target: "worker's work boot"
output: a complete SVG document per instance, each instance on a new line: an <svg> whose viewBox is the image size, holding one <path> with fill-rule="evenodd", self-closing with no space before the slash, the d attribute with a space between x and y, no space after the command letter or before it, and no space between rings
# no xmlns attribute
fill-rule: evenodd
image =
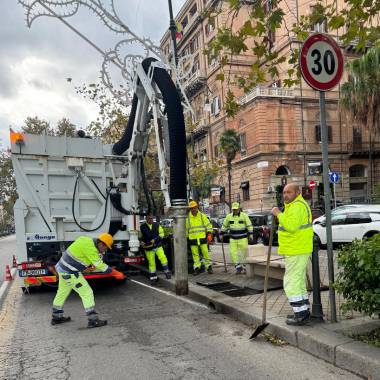
<svg viewBox="0 0 380 380"><path fill-rule="evenodd" d="M199 268L194 268L194 272L193 275L196 276L200 274L201 273L201 269Z"/></svg>
<svg viewBox="0 0 380 380"><path fill-rule="evenodd" d="M93 319L89 319L88 322L88 328L92 328L101 327L107 325L107 320Z"/></svg>
<svg viewBox="0 0 380 380"><path fill-rule="evenodd" d="M236 264L238 265L235 265L235 273L236 275L240 275L242 272L243 268L240 264Z"/></svg>
<svg viewBox="0 0 380 380"><path fill-rule="evenodd" d="M286 319L286 323L287 325L300 326L304 325L310 322L311 318L310 311L308 310L305 312L297 313L292 316L291 316Z"/></svg>
<svg viewBox="0 0 380 380"><path fill-rule="evenodd" d="M158 277L156 273L151 273L150 276L150 278L149 278L152 284L153 283L159 282L158 281Z"/></svg>
<svg viewBox="0 0 380 380"><path fill-rule="evenodd" d="M168 270L167 270L163 273L165 273L166 279L171 279L172 275L170 271Z"/></svg>
<svg viewBox="0 0 380 380"><path fill-rule="evenodd" d="M213 274L213 270L211 264L207 269L208 274Z"/></svg>
<svg viewBox="0 0 380 380"><path fill-rule="evenodd" d="M71 321L71 317L67 316L69 317L62 317L64 316L56 318L53 317L51 321L51 325L55 325L60 324Z"/></svg>

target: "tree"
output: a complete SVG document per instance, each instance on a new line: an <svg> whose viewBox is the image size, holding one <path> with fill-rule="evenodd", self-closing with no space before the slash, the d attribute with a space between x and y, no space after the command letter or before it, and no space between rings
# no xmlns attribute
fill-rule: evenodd
<svg viewBox="0 0 380 380"><path fill-rule="evenodd" d="M343 9L337 9L338 2L334 1L316 0L313 4L309 14L298 16L298 9L296 14L292 15L286 0L257 0L248 2L237 0L222 0L219 8L211 8L207 15L211 20L224 11L223 4L228 3L232 16L227 18L227 23L218 29L217 35L210 44L210 48L206 51L210 58L218 58L223 70L228 69L233 57L248 52L254 56L255 60L246 74L233 76L228 71L228 81L247 92L259 84L280 79L279 65L283 64L287 69L287 78L282 81L286 87L299 83L300 73L298 61L299 49L299 43L305 40L313 29L315 24L325 23L330 34L339 33L340 43L344 46L354 45L357 52L363 53L368 46L380 46L380 27L378 21L378 15L380 11L380 1L366 0L345 0ZM290 41L291 54L287 57L280 52L273 49L273 35L285 33ZM240 107L231 90L228 94L225 104L225 109L228 116L234 116ZM233 20L243 6L249 8L249 19L239 28L233 27ZM226 73L218 74L218 79L222 81L226 79ZM287 20L292 18L296 21L291 24Z"/></svg>
<svg viewBox="0 0 380 380"><path fill-rule="evenodd" d="M208 197L210 192L211 185L219 170L219 166L215 164L216 165L208 165L197 162L193 164L193 167L191 171L190 177L190 181L193 192L196 194L195 199L203 199Z"/></svg>
<svg viewBox="0 0 380 380"><path fill-rule="evenodd" d="M0 152L0 178L3 178L0 182L0 200L2 204L3 210L3 220L0 221L1 226L0 229L2 229L13 220L13 206L17 198L16 185L14 176L14 172L11 160L10 152Z"/></svg>
<svg viewBox="0 0 380 380"><path fill-rule="evenodd" d="M36 116L34 117L27 117L24 122L24 126L22 126L22 131L26 133L37 134L39 135L45 133L49 135L53 135L54 134L49 122L39 118Z"/></svg>
<svg viewBox="0 0 380 380"><path fill-rule="evenodd" d="M238 133L233 129L226 129L222 134L219 142L221 151L222 151L226 159L228 175L229 199L229 203L230 209L232 204L231 191L231 176L232 162L237 154L240 150L240 139Z"/></svg>
<svg viewBox="0 0 380 380"><path fill-rule="evenodd" d="M69 137L75 137L76 135L76 126L72 123L71 123L69 119L65 118L62 118L62 119L58 121L54 132L56 136L63 136L65 135Z"/></svg>
<svg viewBox="0 0 380 380"><path fill-rule="evenodd" d="M354 123L356 122L364 126L375 136L380 130L380 47L370 49L365 55L360 58L354 60L347 65L348 73L348 81L342 85L341 92L341 103Z"/></svg>

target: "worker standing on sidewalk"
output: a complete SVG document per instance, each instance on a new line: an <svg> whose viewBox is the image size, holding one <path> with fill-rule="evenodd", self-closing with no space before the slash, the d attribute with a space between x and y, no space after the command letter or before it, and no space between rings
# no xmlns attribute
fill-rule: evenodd
<svg viewBox="0 0 380 380"><path fill-rule="evenodd" d="M53 302L52 317L51 324L54 325L70 321L72 318L63 316L63 307L66 300L73 289L80 296L88 318L88 327L90 328L103 326L107 324L107 320L100 320L95 310L95 304L93 292L87 281L82 274L82 272L96 270L105 273L114 273L116 278L124 278L123 274L111 268L103 262L100 256L105 253L107 249L112 249L113 239L109 233L104 233L99 235L95 242L91 237L82 236L78 238L68 247L55 267L59 277L59 284L57 292Z"/></svg>
<svg viewBox="0 0 380 380"><path fill-rule="evenodd" d="M300 194L299 185L292 183L285 186L283 193L285 208L283 213L276 207L272 209L272 214L277 217L279 222L278 233L279 248L278 253L285 255L285 263L284 290L293 309L294 315L287 318L286 323L289 325L302 325L308 322L310 318L310 308L306 285L306 272L309 259L313 249L313 239L312 216L310 207Z"/></svg>
<svg viewBox="0 0 380 380"><path fill-rule="evenodd" d="M221 231L222 236L228 232L230 237L229 244L231 258L235 266L236 274L240 274L243 270L245 273L245 266L244 264L247 256L248 246L248 235L252 240L253 231L253 227L248 215L240 210L240 206L238 202L232 202L232 213L228 214L223 223Z"/></svg>
<svg viewBox="0 0 380 380"><path fill-rule="evenodd" d="M212 236L213 228L207 216L199 210L197 202L191 201L189 204L189 212L186 221L186 235L188 239L193 259L194 275L201 273L201 267L200 252L202 255L205 268L209 274L213 273L209 254L207 240L212 241Z"/></svg>
<svg viewBox="0 0 380 380"><path fill-rule="evenodd" d="M146 222L141 225L140 230L140 234L141 244L145 252L148 261L150 277L150 281L157 281L158 279L156 272L156 254L160 261L166 277L167 279L171 279L171 273L168 267L168 261L162 246L162 240L164 236L164 231L162 227L159 223L155 222L152 214L148 213L146 217Z"/></svg>

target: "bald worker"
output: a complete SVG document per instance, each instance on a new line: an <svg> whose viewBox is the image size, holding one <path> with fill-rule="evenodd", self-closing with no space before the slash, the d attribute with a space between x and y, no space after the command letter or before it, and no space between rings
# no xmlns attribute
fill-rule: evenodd
<svg viewBox="0 0 380 380"><path fill-rule="evenodd" d="M283 196L285 207L283 213L278 207L272 208L272 214L277 217L279 222L278 233L279 248L278 253L285 256L284 290L293 309L294 315L288 316L286 323L289 325L303 325L310 320L310 306L306 286L306 272L308 261L313 249L313 239L312 216L311 211L309 206L300 193L300 189L298 185L294 183L287 184L283 191Z"/></svg>

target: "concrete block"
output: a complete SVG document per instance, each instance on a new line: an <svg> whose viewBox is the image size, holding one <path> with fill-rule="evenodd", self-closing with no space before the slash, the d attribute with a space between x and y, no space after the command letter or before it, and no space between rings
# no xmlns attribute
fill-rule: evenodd
<svg viewBox="0 0 380 380"><path fill-rule="evenodd" d="M248 257L264 256L265 257L267 255L268 247L267 247L262 244L258 244L254 245L249 245L248 248Z"/></svg>
<svg viewBox="0 0 380 380"><path fill-rule="evenodd" d="M335 351L336 347L346 343L352 342L354 341L350 338L325 329L320 326L303 326L298 328L297 338L298 340L298 347L303 350L310 353L315 356L334 364L335 364Z"/></svg>
<svg viewBox="0 0 380 380"><path fill-rule="evenodd" d="M371 380L380 380L380 349L362 342L354 341L353 342L342 345L336 348L336 365L341 368L345 369Z"/></svg>

